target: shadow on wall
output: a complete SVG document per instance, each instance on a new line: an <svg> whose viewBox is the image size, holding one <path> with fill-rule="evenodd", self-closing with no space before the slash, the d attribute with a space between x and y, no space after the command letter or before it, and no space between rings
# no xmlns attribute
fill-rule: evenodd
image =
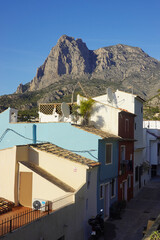
<svg viewBox="0 0 160 240"><path fill-rule="evenodd" d="M33 149L27 145L22 145L24 146L18 146L17 148L16 159L17 157L17 162L22 162L22 161L26 162L27 161L32 162L37 165L39 166L39 153L34 149Z"/></svg>
<svg viewBox="0 0 160 240"><path fill-rule="evenodd" d="M29 156L28 160L33 163L37 165L38 167L39 165L39 154L34 148L33 150L30 146L29 151Z"/></svg>
<svg viewBox="0 0 160 240"><path fill-rule="evenodd" d="M103 117L106 111L106 115L107 113L107 108L102 105L100 105L95 107L94 106L94 111L96 114L96 119L91 121L91 124L95 125L99 128L103 128L105 124L104 117ZM103 114L100 112L103 111Z"/></svg>
<svg viewBox="0 0 160 240"><path fill-rule="evenodd" d="M103 127L105 122L104 123L104 118L101 116L97 116L96 123L97 126L99 127Z"/></svg>

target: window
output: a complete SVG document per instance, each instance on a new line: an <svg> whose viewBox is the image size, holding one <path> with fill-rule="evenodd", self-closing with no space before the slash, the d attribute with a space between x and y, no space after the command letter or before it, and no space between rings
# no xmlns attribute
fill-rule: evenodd
<svg viewBox="0 0 160 240"><path fill-rule="evenodd" d="M116 193L116 183L115 179L112 179L111 183L110 181L111 187L111 198L115 197Z"/></svg>
<svg viewBox="0 0 160 240"><path fill-rule="evenodd" d="M100 199L103 199L103 195L104 187L103 185L100 185Z"/></svg>
<svg viewBox="0 0 160 240"><path fill-rule="evenodd" d="M111 164L112 162L112 144L108 143L107 145L106 143L106 164Z"/></svg>

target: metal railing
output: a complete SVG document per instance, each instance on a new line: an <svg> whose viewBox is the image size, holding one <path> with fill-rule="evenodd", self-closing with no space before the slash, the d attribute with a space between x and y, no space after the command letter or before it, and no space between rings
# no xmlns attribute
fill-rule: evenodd
<svg viewBox="0 0 160 240"><path fill-rule="evenodd" d="M8 233L13 231L18 228L19 228L44 216L49 214L50 211L49 206L45 206L46 210L47 211L42 211L43 208L44 210L44 206L42 206L39 210L31 209L25 211L5 219L0 222L0 237L1 237Z"/></svg>
<svg viewBox="0 0 160 240"><path fill-rule="evenodd" d="M67 195L54 200L55 201L48 201L46 204L41 206L38 210L34 209L28 209L23 212L16 214L12 216L1 221L0 222L0 238L6 234L15 230L38 219L44 216L48 215L56 210L57 210L69 204L71 204L75 201L74 197L74 193L70 193L72 194L67 194Z"/></svg>

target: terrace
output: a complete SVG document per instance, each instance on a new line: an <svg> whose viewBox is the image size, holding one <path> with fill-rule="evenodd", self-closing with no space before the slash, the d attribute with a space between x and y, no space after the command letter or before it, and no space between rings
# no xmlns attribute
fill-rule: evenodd
<svg viewBox="0 0 160 240"><path fill-rule="evenodd" d="M52 202L48 202L44 205L38 208L38 209L21 206L12 206L9 211L4 211L6 212L1 213L0 218L0 238L9 233L10 233L15 230L32 222L37 220L38 219L48 215L54 212L54 211L64 207L74 202L73 197L74 199L74 194L70 194L70 195L65 196L57 199Z"/></svg>

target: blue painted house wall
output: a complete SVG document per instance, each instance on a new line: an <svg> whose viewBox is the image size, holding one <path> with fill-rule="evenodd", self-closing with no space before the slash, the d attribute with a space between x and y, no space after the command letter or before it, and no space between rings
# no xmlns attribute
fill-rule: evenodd
<svg viewBox="0 0 160 240"><path fill-rule="evenodd" d="M0 114L0 149L4 149L18 145L30 144L35 142L35 136L34 131L36 128L36 133L37 143L44 142L50 142L59 146L63 148L67 149L92 160L98 161L98 140L100 137L84 131L78 128L74 127L69 123L13 123L9 123L9 109Z"/></svg>
<svg viewBox="0 0 160 240"><path fill-rule="evenodd" d="M105 185L108 184L109 184L109 205L111 206L113 202L117 201L118 199L118 153L118 140L108 139L106 140L99 140L98 158L101 163L101 164L98 171L98 181L97 195L99 199L98 204L98 209L96 210L100 211L100 209L104 209L105 201ZM106 164L106 145L107 143L111 143L112 145L112 163L107 165ZM111 185L110 183L112 179L115 179L116 183L115 181L116 186L115 189L116 193L114 197L111 197ZM100 186L103 185L103 198L100 198Z"/></svg>

